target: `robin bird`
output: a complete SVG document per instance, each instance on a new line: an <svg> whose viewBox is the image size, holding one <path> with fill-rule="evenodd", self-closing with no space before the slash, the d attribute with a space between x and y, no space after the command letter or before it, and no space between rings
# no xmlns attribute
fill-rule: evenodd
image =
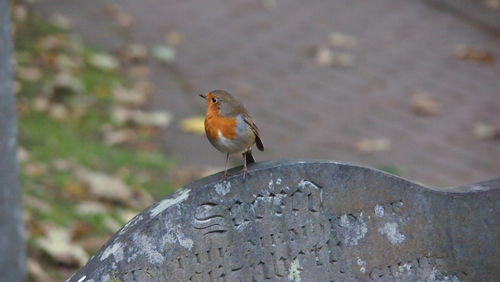
<svg viewBox="0 0 500 282"><path fill-rule="evenodd" d="M226 153L226 157L224 178L228 177L227 166L229 155L235 153L242 153L244 163L243 174L243 179L248 172L247 168L247 164L254 163L255 159L253 158L251 149L254 143L261 152L265 149L261 140L258 128L243 105L227 92L222 90L216 90L203 94L199 95L206 100L206 114L204 123L206 135L211 144L219 151Z"/></svg>

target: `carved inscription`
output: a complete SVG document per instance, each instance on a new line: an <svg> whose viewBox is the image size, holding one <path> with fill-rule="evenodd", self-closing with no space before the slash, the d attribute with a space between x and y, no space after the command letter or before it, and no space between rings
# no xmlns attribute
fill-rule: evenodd
<svg viewBox="0 0 500 282"><path fill-rule="evenodd" d="M329 267L328 265L338 263L339 259L334 256L340 243L331 238L331 224L328 218L320 213L322 206L322 188L307 180L300 181L296 187L281 186L279 181L270 183L269 187L254 195L251 201L234 200L230 206L221 206L214 203L206 203L198 207L196 211L193 226L207 236L220 236L227 232L239 234L231 238L231 243L220 247L219 260L226 258L227 263L218 264L213 256L205 256L203 251L196 250L193 256L198 259L193 261L199 265L211 265L210 269L206 268L196 267L196 275L187 278L192 280L201 279L211 279L228 277L237 278L239 272L254 273L252 279L257 281L269 279L286 277L292 261L298 258L303 263L311 263L316 267ZM225 270L224 266L232 261L242 261L241 265L233 265ZM277 225L273 223L278 219L286 220L287 224ZM244 236L249 232L256 232L257 236ZM183 263L177 263L172 266L177 268ZM230 250L237 245L238 251ZM240 256L237 260L232 256Z"/></svg>
<svg viewBox="0 0 500 282"><path fill-rule="evenodd" d="M447 273L441 270L443 267L443 260L425 256L414 258L406 261L402 261L395 264L378 266L372 269L369 273L370 279L374 281L449 281L459 281L458 277L455 275Z"/></svg>
<svg viewBox="0 0 500 282"><path fill-rule="evenodd" d="M226 223L225 217L225 213L226 207L218 205L214 203L205 203L197 208L196 210L194 228L200 230L203 234L220 233L224 233L228 231L228 227Z"/></svg>
<svg viewBox="0 0 500 282"><path fill-rule="evenodd" d="M313 270L323 280L334 278L341 280L353 279L350 258L343 257L346 252L343 248L351 248L361 243L367 232L366 211L355 211L340 215L331 214L323 206L323 188L307 180L303 180L293 187L281 185L281 181L270 182L268 187L255 194L250 200L233 199L228 204L204 203L196 208L192 226L209 240L210 244L203 246L194 246L190 252L177 256L168 262L168 267L177 273L183 273L184 281L242 281L287 280L292 268ZM385 212L394 212L403 205L401 201L380 205L378 212L380 216L382 208ZM374 217L378 213L370 208ZM377 270L373 269L373 275L377 276Z"/></svg>

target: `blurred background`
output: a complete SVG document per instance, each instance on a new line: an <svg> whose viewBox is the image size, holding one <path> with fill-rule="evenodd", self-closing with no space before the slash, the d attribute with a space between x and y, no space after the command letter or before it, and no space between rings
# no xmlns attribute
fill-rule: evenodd
<svg viewBox="0 0 500 282"><path fill-rule="evenodd" d="M204 102L197 95L216 89L227 90L243 102L260 128L266 151L253 153L257 160L306 159L326 159L375 167L425 185L445 187L481 181L500 176L500 0L444 0L399 1L297 0L138 1L12 0L11 10L15 63L15 89L19 122L19 154L28 245L28 271L32 281L59 281L68 277L119 228L142 209L186 183L223 169L225 156L213 148L206 139L203 128ZM241 156L235 154L231 164L239 166Z"/></svg>

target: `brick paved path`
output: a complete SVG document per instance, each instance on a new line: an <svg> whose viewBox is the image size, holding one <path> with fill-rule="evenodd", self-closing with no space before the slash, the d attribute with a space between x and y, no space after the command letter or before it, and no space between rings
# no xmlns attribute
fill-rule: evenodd
<svg viewBox="0 0 500 282"><path fill-rule="evenodd" d="M148 45L162 43L167 31L174 29L184 34L184 44L179 48L177 61L171 68L153 64L153 79L157 89L151 101L151 108L168 110L174 113L177 121L184 117L202 113L202 100L195 94L217 88L230 90L244 101L260 127L267 152L254 154L258 160L305 158L334 159L373 166L397 165L408 179L432 185L449 185L462 184L500 176L500 141L479 141L473 134L473 126L478 122L500 123L500 58L493 64L480 64L458 59L451 54L455 44L464 44L492 50L500 57L500 14L490 11L482 16L483 9L469 1L457 8L439 4L447 1L380 0L376 1L329 0L275 0L276 8L266 10L258 0L210 1L199 0L171 1L148 0L136 1L132 0L114 1L40 0L37 7L45 13L59 12L70 17L75 27L87 40L109 49L133 42L142 42ZM182 164L223 165L224 156L211 147L204 137L182 133L175 124L164 132L165 150L179 159ZM351 68L326 67L317 65L308 53L311 47L327 43L331 31L353 35L357 41L356 47L341 50L353 56L354 62ZM435 117L416 117L410 109L410 96L420 90L434 95L442 105L442 114ZM120 32L104 11L104 3L119 3L134 16L134 24L128 33ZM351 147L362 138L388 137L393 143L390 152L360 154Z"/></svg>

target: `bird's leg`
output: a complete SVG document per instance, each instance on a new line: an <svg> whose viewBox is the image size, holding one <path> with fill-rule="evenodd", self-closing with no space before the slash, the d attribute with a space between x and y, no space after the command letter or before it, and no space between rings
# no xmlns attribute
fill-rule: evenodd
<svg viewBox="0 0 500 282"><path fill-rule="evenodd" d="M246 175L248 172L246 160L246 156L245 151L243 154L242 152L243 160L244 167L242 171L243 173L243 179L245 179Z"/></svg>
<svg viewBox="0 0 500 282"><path fill-rule="evenodd" d="M225 165L225 169L223 178L226 179L228 176L229 175L227 170L227 166L229 157L229 153L227 153L226 158Z"/></svg>

